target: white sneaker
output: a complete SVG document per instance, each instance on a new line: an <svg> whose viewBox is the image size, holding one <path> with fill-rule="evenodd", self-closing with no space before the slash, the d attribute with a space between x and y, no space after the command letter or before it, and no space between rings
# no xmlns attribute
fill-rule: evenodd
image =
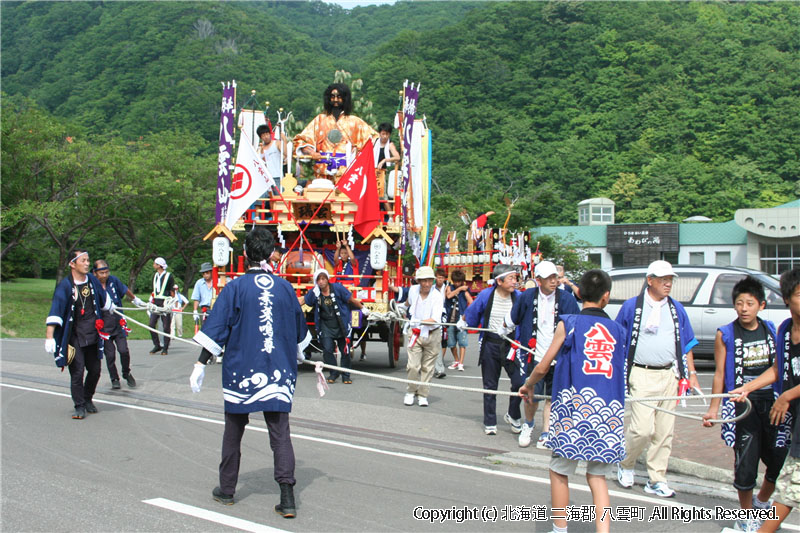
<svg viewBox="0 0 800 533"><path fill-rule="evenodd" d="M487 435L496 435L497 433L497 427L495 426L484 426L484 433Z"/></svg>
<svg viewBox="0 0 800 533"><path fill-rule="evenodd" d="M621 486L625 488L631 488L634 484L634 469L625 469L619 463L617 477L618 475L618 481Z"/></svg>
<svg viewBox="0 0 800 533"><path fill-rule="evenodd" d="M756 533L760 528L762 524L762 521L758 519L751 519L747 520L737 520L734 524L734 530L738 531L742 531L748 533Z"/></svg>
<svg viewBox="0 0 800 533"><path fill-rule="evenodd" d="M404 405L408 406L412 406L414 402L415 394L411 393L406 393L404 397Z"/></svg>
<svg viewBox="0 0 800 533"><path fill-rule="evenodd" d="M459 363L458 366L458 371L462 371L463 373L464 369L464 365L461 363Z"/></svg>
<svg viewBox="0 0 800 533"><path fill-rule="evenodd" d="M522 427L521 419L513 419L507 412L502 419L511 426L511 431L516 434L521 432Z"/></svg>
<svg viewBox="0 0 800 533"><path fill-rule="evenodd" d="M457 369L459 365L459 363L457 362L453 362L449 367L448 365L448 369L453 370Z"/></svg>
<svg viewBox="0 0 800 533"><path fill-rule="evenodd" d="M425 397L419 397L418 400L418 405L421 407L427 407L429 406L428 399Z"/></svg>
<svg viewBox="0 0 800 533"><path fill-rule="evenodd" d="M536 448L544 450L544 449L548 449L546 445L548 441L547 432L542 432L544 433L541 433L537 441Z"/></svg>
<svg viewBox="0 0 800 533"><path fill-rule="evenodd" d="M675 492L670 488L666 482L661 482L651 483L649 480L644 489L645 492L664 498L670 498L674 496Z"/></svg>
<svg viewBox="0 0 800 533"><path fill-rule="evenodd" d="M532 432L535 426L535 422L532 422L530 426L526 421L522 426L518 441L519 447L526 447L530 446L532 438Z"/></svg>
<svg viewBox="0 0 800 533"><path fill-rule="evenodd" d="M758 499L756 494L753 494L752 499L752 505L754 509L769 509L773 506L773 501L774 500L770 499L766 502L761 502Z"/></svg>

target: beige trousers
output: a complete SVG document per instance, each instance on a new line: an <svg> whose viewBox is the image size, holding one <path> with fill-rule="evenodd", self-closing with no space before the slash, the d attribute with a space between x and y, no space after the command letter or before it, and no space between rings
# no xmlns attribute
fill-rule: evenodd
<svg viewBox="0 0 800 533"><path fill-rule="evenodd" d="M427 338L418 338L413 346L407 348L407 379L415 381L430 382L433 376L435 363L441 349L441 327L429 334ZM429 389L427 385L408 384L407 391L420 397L427 397Z"/></svg>
<svg viewBox="0 0 800 533"><path fill-rule="evenodd" d="M633 469L637 459L648 445L646 464L650 481L654 483L666 480L666 473L671 452L675 416L652 409L642 402L629 402L631 417L625 432L627 457L620 463L623 468ZM629 394L633 397L652 397L677 396L678 381L672 369L656 370L642 368L634 366L631 370L629 384ZM677 402L673 399L649 404L674 411Z"/></svg>

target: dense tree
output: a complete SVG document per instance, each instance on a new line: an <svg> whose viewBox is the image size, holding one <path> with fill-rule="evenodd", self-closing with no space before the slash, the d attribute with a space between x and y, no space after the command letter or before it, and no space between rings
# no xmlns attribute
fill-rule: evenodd
<svg viewBox="0 0 800 533"><path fill-rule="evenodd" d="M619 221L680 220L695 213L726 221L737 208L771 206L800 197L800 86L800 5L793 3L555 2L406 2L348 10L320 2L198 3L188 2L2 2L3 90L29 96L51 114L48 121L77 123L90 135L111 135L114 146L159 132L179 130L199 133L196 151L210 154L218 136L219 81L236 78L241 92L257 89L258 99L292 111L300 125L315 114L323 89L338 69L363 80L362 93L378 123L391 118L398 106L397 93L405 79L423 83L419 110L426 115L435 139L433 169L436 186L454 198L433 198L434 216L456 230L461 206L474 212L503 207L499 194L511 177L522 194L510 223L515 227L576 222L576 202L597 195L615 199ZM29 227L3 224L4 243L15 243L14 234ZM78 157L75 153L58 164L67 165ZM13 215L4 200L4 219ZM38 151L24 156L48 158Z"/></svg>

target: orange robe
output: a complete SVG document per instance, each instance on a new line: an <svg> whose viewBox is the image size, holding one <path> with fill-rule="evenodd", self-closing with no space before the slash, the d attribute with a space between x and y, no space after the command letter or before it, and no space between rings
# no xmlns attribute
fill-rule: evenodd
<svg viewBox="0 0 800 533"><path fill-rule="evenodd" d="M352 148L360 150L370 138L377 138L379 134L363 120L353 115L341 115L338 121L331 115L319 114L304 129L304 130L293 138L294 146L298 149L310 146L318 153L341 154L346 156L348 142ZM314 164L314 171L315 177L325 177L335 173L336 165ZM334 143L328 139L328 132L333 129L338 129L342 135L340 142Z"/></svg>

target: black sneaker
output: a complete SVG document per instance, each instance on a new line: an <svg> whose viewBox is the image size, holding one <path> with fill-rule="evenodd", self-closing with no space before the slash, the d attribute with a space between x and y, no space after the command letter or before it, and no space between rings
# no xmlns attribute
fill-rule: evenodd
<svg viewBox="0 0 800 533"><path fill-rule="evenodd" d="M133 374L129 374L123 378L127 379L126 380L128 387L132 388L136 388L136 381L132 375Z"/></svg>
<svg viewBox="0 0 800 533"><path fill-rule="evenodd" d="M161 355L164 356L168 355L168 351L167 349L163 349L161 352Z"/></svg>
<svg viewBox="0 0 800 533"><path fill-rule="evenodd" d="M87 413L94 414L98 412L98 410L91 400L85 402L85 410Z"/></svg>
<svg viewBox="0 0 800 533"><path fill-rule="evenodd" d="M117 379L111 381L112 387L112 389L116 390L121 388L120 382L121 381Z"/></svg>
<svg viewBox="0 0 800 533"><path fill-rule="evenodd" d="M220 487L215 487L212 492L212 496L214 500L219 502L225 505L234 505L234 496L231 494L227 494L223 493Z"/></svg>
<svg viewBox="0 0 800 533"><path fill-rule="evenodd" d="M84 419L86 415L86 411L84 407L76 407L72 416L72 419Z"/></svg>
<svg viewBox="0 0 800 533"><path fill-rule="evenodd" d="M162 349L160 346L156 346L158 347L154 347L149 353L150 355L154 355L160 353Z"/></svg>

